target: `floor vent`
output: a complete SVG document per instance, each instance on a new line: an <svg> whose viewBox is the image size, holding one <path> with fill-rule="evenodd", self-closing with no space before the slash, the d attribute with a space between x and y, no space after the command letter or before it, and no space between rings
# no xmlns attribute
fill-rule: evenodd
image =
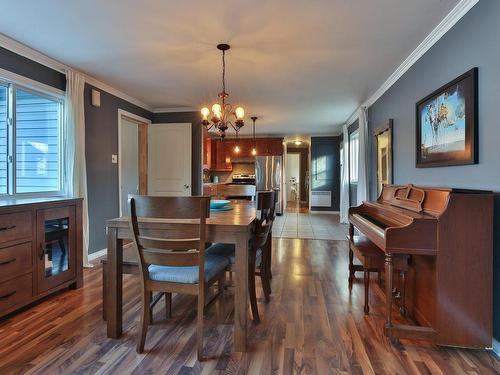
<svg viewBox="0 0 500 375"><path fill-rule="evenodd" d="M331 205L331 191L312 191L311 194L311 206L318 207L330 207Z"/></svg>

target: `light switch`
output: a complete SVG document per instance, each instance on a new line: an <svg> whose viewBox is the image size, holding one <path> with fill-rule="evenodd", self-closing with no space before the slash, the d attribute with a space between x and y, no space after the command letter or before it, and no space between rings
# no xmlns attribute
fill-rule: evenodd
<svg viewBox="0 0 500 375"><path fill-rule="evenodd" d="M117 164L118 162L118 156L115 154L113 154L112 157L112 162L113 164Z"/></svg>

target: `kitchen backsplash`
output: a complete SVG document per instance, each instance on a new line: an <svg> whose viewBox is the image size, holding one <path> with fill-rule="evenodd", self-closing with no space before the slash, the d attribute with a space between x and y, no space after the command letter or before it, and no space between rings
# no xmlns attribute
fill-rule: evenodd
<svg viewBox="0 0 500 375"><path fill-rule="evenodd" d="M208 172L209 180L204 182L211 182L211 176L215 175L219 177L219 183L227 183L232 182L232 176L235 174L255 174L255 165L248 163L232 163L233 168L232 172Z"/></svg>

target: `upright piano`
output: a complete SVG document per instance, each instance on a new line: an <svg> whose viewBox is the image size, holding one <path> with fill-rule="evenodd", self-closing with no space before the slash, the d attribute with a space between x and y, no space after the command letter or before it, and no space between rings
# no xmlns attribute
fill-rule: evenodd
<svg viewBox="0 0 500 375"><path fill-rule="evenodd" d="M360 205L349 209L350 232L355 228L367 237L385 253L385 289L387 301L385 335L392 338L430 339L439 345L479 348L492 347L493 227L493 193L488 191L428 187L385 185L376 202L364 202ZM407 310L414 324L394 324L392 313L394 277L393 257L396 253L410 255L410 270L407 282Z"/></svg>

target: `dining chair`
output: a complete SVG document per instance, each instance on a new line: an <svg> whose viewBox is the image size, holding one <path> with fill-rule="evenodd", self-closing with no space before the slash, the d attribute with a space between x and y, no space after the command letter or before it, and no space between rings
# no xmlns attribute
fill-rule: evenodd
<svg viewBox="0 0 500 375"><path fill-rule="evenodd" d="M138 257L142 292L142 309L137 346L137 353L143 353L147 330L150 323L151 309L155 302L151 298L153 292L165 293L167 316L170 316L172 293L179 293L197 296L197 348L198 360L203 360L203 315L209 288L218 281L218 297L222 297L225 280L225 270L229 262L226 258L205 251L206 220L209 216L209 197L171 197L129 195L130 213L129 223ZM141 230L139 217L143 220L175 220L171 230ZM179 228L179 221L183 223Z"/></svg>
<svg viewBox="0 0 500 375"><path fill-rule="evenodd" d="M257 208L260 212L260 216L257 220L253 234L249 244L249 259L248 274L249 296L253 319L256 323L260 322L257 303L255 281L255 276L260 276L265 299L269 303L271 291L270 281L269 262L271 248L270 243L270 236L274 220L274 216L276 199L274 191L258 192L257 199ZM229 262L227 269L230 272L234 272L235 256L235 249L234 245L228 244L216 243L206 250L208 253L225 257Z"/></svg>

